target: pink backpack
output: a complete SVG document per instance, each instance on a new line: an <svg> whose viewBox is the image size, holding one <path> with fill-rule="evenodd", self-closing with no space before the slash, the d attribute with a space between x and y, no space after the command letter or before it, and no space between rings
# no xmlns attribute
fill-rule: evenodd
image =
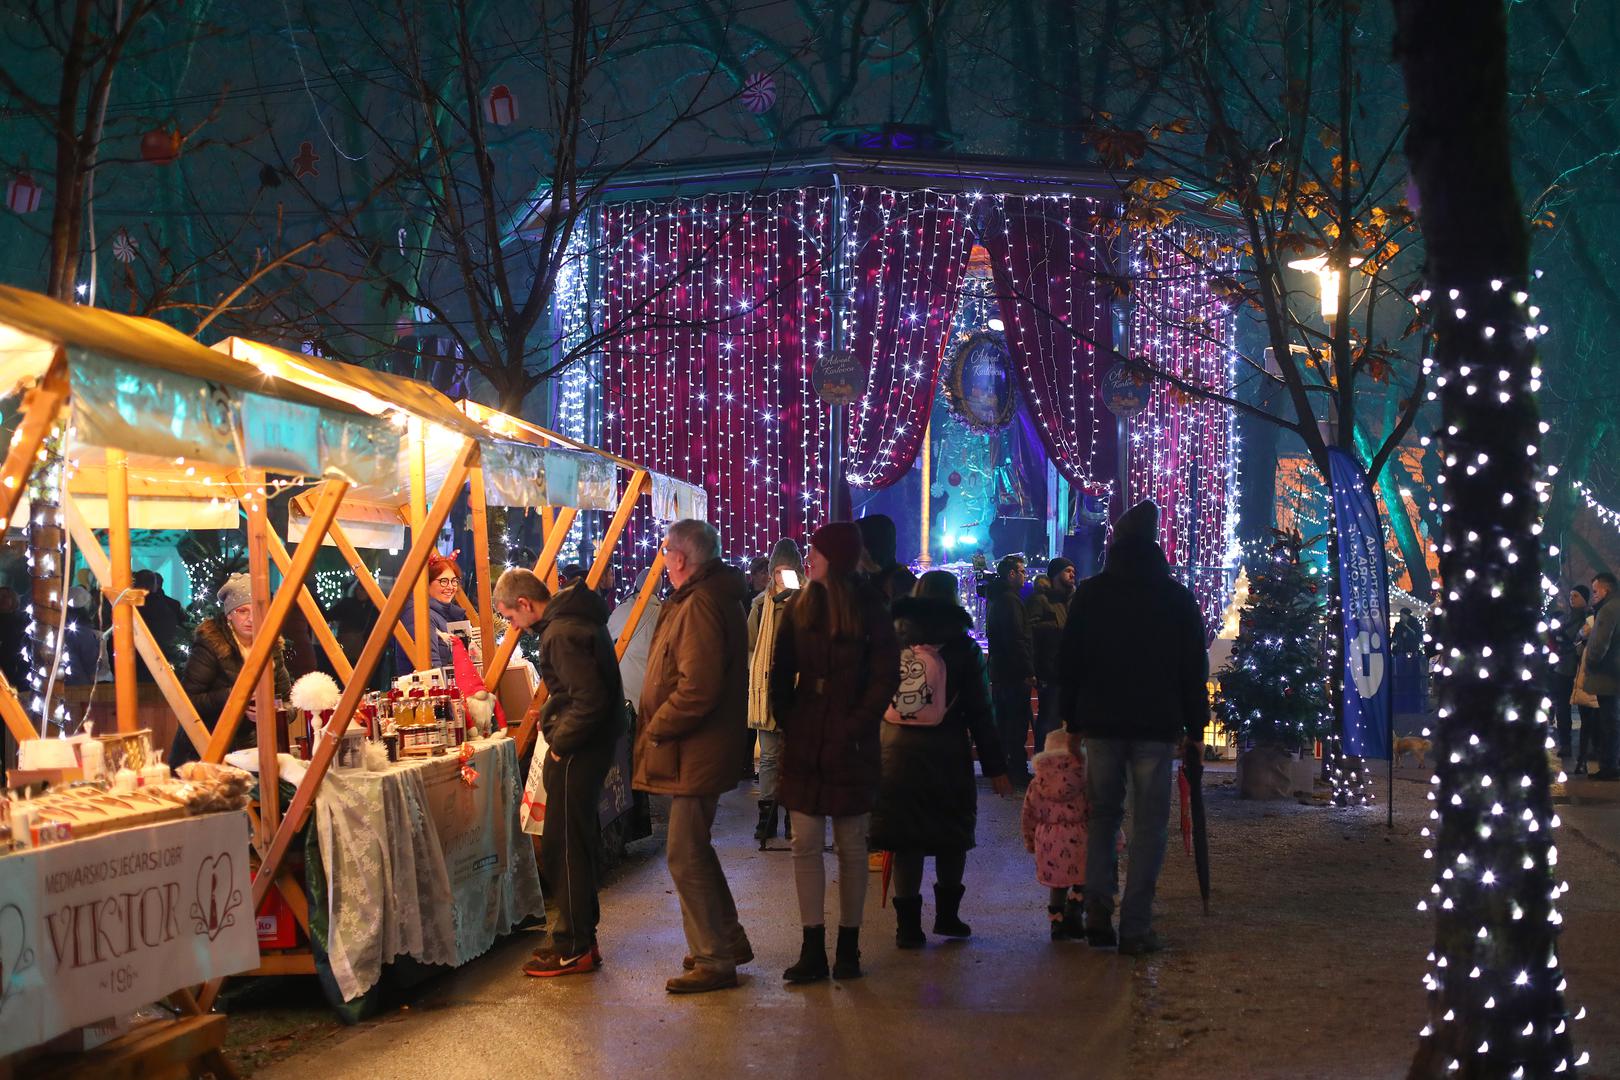
<svg viewBox="0 0 1620 1080"><path fill-rule="evenodd" d="M900 682L885 716L886 721L895 725L924 727L939 726L947 711L946 692L946 669L937 647L925 644L903 647L900 656Z"/></svg>

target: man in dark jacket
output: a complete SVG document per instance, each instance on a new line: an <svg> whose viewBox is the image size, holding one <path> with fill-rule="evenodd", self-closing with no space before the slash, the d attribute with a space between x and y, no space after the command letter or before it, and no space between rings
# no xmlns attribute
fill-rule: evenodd
<svg viewBox="0 0 1620 1080"><path fill-rule="evenodd" d="M986 628L993 707L1009 776L1015 784L1027 784L1030 779L1025 743L1033 723L1029 692L1037 683L1029 618L1021 594L1028 573L1022 555L1006 555L998 562L996 576L980 588L986 600Z"/></svg>
<svg viewBox="0 0 1620 1080"><path fill-rule="evenodd" d="M891 517L881 514L871 514L856 521L871 566L867 568L867 581L882 594L886 602L892 604L896 599L911 595L917 579L910 569L897 559L898 542L896 525Z"/></svg>
<svg viewBox="0 0 1620 1080"><path fill-rule="evenodd" d="M132 583L135 588L146 590L146 596L139 610L161 652L174 664L181 656L180 646L185 634L185 610L177 601L163 592L161 577L149 569L141 569L134 572ZM155 681L142 657L136 656L137 681L149 683Z"/></svg>
<svg viewBox="0 0 1620 1080"><path fill-rule="evenodd" d="M742 602L747 590L744 576L721 560L718 533L704 521L686 520L673 523L665 538L665 568L674 591L663 603L649 653L640 702L634 750L634 788L648 793L672 796L666 848L667 863L680 903L689 951L686 973L665 982L670 993L699 993L738 986L736 967L754 959L751 946L738 918L735 903L711 840L719 796L737 786L748 766L745 755L748 667L747 632Z"/></svg>
<svg viewBox="0 0 1620 1080"><path fill-rule="evenodd" d="M1592 742L1599 768L1589 779L1596 781L1620 781L1620 632L1620 599L1615 598L1616 576L1604 571L1593 578L1591 589L1594 620L1585 651L1583 688L1598 699L1596 732ZM1583 741L1588 737L1583 729Z"/></svg>
<svg viewBox="0 0 1620 1080"><path fill-rule="evenodd" d="M1181 741L1188 756L1202 753L1201 738L1208 718L1206 640L1201 614L1192 592L1171 577L1165 555L1157 542L1158 507L1149 500L1134 507L1118 521L1102 573L1078 584L1060 647L1064 714L1069 732L1084 735L1091 812L1086 873L1086 932L1089 943L1102 948L1118 944L1121 954L1140 955L1163 947L1151 927L1153 897L1166 850L1172 756ZM1123 821L1127 782L1132 802L1127 876L1117 939L1111 921L1118 881L1116 836Z"/></svg>
<svg viewBox="0 0 1620 1080"><path fill-rule="evenodd" d="M549 940L522 969L528 976L549 977L592 971L600 959L595 932L600 916L597 889L601 858L598 814L604 780L612 765L618 737L623 731L623 692L614 647L606 628L609 610L599 594L584 587L582 579L552 597L544 583L530 571L515 568L504 573L493 590L496 609L516 627L539 635L539 671L548 692L539 723L548 748L541 770L547 809L541 844L542 869L559 911L550 928Z"/></svg>
<svg viewBox="0 0 1620 1080"><path fill-rule="evenodd" d="M1036 717L1034 745L1038 749L1044 746L1046 733L1060 726L1059 701L1058 652L1077 578L1075 566L1070 560L1060 557L1051 560L1046 574L1037 578L1033 592L1026 606L1030 624L1035 672L1038 683L1038 712Z"/></svg>

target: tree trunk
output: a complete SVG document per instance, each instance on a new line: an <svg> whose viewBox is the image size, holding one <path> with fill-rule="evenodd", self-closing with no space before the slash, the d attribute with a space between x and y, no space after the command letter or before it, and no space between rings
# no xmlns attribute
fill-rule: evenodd
<svg viewBox="0 0 1620 1080"><path fill-rule="evenodd" d="M1396 50L1404 71L1410 107L1407 152L1421 198L1421 220L1438 342L1433 363L1443 415L1438 445L1444 462L1442 576L1445 593L1438 630L1447 665L1440 681L1433 857L1441 873L1423 904L1436 915L1436 942L1427 976L1430 1018L1409 1074L1414 1078L1574 1075L1575 1060L1556 948L1558 889L1546 751L1548 731L1539 691L1528 677L1524 651L1535 647L1540 606L1537 443L1533 339L1527 336L1528 238L1512 176L1507 109L1506 22L1504 6L1455 0L1392 0L1397 19Z"/></svg>

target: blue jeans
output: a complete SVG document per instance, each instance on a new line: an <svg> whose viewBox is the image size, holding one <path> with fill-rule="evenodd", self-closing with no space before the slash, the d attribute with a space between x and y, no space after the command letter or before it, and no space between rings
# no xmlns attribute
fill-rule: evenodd
<svg viewBox="0 0 1620 1080"><path fill-rule="evenodd" d="M759 783L760 799L774 801L776 797L779 773L779 764L783 738L780 732L761 729L757 731L759 746Z"/></svg>
<svg viewBox="0 0 1620 1080"><path fill-rule="evenodd" d="M1088 912L1112 913L1118 882L1117 836L1123 821L1128 785L1131 802L1132 828L1127 850L1128 864L1123 901L1120 907L1119 935L1122 940L1143 938L1150 930L1156 883L1165 858L1170 810L1170 779L1175 747L1174 743L1089 737L1085 741L1090 812L1085 891Z"/></svg>

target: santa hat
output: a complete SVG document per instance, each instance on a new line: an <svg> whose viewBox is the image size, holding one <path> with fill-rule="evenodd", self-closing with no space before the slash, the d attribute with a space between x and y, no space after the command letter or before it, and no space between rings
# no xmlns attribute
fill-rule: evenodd
<svg viewBox="0 0 1620 1080"><path fill-rule="evenodd" d="M864 549L861 532L854 524L846 522L835 522L823 526L810 537L810 545L825 558L832 573L837 576L848 577L854 574Z"/></svg>

